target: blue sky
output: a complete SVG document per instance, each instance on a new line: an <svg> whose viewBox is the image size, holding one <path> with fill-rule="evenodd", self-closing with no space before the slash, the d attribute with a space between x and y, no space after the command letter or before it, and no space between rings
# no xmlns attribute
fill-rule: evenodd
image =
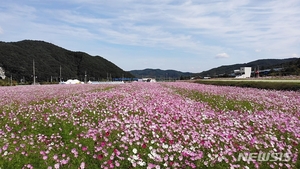
<svg viewBox="0 0 300 169"><path fill-rule="evenodd" d="M195 1L189 0L71 0L13 0L0 2L0 41L13 42L28 39L46 41L73 51L82 51L94 56L99 55L114 63L126 71L147 68L171 69L188 72L199 72L223 65L249 62L259 59L300 57L300 0L199 0Z"/></svg>

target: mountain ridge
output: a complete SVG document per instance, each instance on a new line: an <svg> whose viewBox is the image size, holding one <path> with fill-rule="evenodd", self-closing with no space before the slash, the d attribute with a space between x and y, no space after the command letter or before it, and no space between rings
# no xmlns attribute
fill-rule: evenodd
<svg viewBox="0 0 300 169"><path fill-rule="evenodd" d="M241 67L246 67L250 66L253 70L259 66L259 70L266 69L271 69L281 67L286 67L281 73L272 72L273 75L298 75L300 71L300 58L272 59L261 59L246 63L240 63L229 65L224 65L204 71L199 73L183 72L171 69L164 70L147 68L142 70L137 70L125 71L113 63L100 56L92 56L84 52L78 51L71 51L51 43L39 40L23 40L16 42L0 42L0 68L1 66L0 79L3 77L3 69L4 69L6 77L12 77L14 80L19 82L24 80L29 83L33 81L33 68L33 59L35 63L37 79L38 82L56 82L60 81L60 67L62 74L62 80L64 81L70 78L72 79L76 78L82 81L87 80L108 80L112 78L119 78L123 77L128 78L136 77L141 78L145 77L154 78L159 80L188 79L192 77L203 77L207 76L216 77L222 74L229 74Z"/></svg>
<svg viewBox="0 0 300 169"><path fill-rule="evenodd" d="M229 65L224 65L214 68L210 69L206 71L202 71L202 72L198 74L201 76L216 76L220 74L228 74L233 73L234 70L239 69L241 68L239 67L252 67L252 70L257 69L261 70L266 69L276 68L281 66L285 63L291 62L296 60L299 58L286 58L284 59L260 59L256 60L246 63L240 63Z"/></svg>
<svg viewBox="0 0 300 169"><path fill-rule="evenodd" d="M159 80L175 79L179 79L181 77L191 76L195 74L194 73L188 72L183 72L175 70L169 69L165 70L159 69L145 68L147 69L139 70L134 70L128 71L136 77L139 78L147 77L151 78L155 78Z"/></svg>
<svg viewBox="0 0 300 169"><path fill-rule="evenodd" d="M197 73L186 72L182 72L177 70L171 70L173 69L168 70L154 69L148 68L140 70L134 70L128 71L132 74L139 78L144 77L158 77L161 79L170 79L168 78L177 79L188 79L193 76L194 77L207 77L205 76L214 77L220 75L224 76L225 75L223 74L228 75L234 72L234 70L239 69L241 68L239 67L252 67L252 70L257 69L263 70L264 69L269 69L281 67L288 67L289 63L291 62L291 63L295 62L300 59L300 58L288 58L284 59L260 59L246 63L240 63L229 65L224 65L217 67L204 71Z"/></svg>
<svg viewBox="0 0 300 169"><path fill-rule="evenodd" d="M60 73L60 67L62 74L62 80L72 79L76 78L83 81L86 75L88 80L103 80L108 78L121 77L135 77L129 73L123 70L115 64L100 56L92 56L84 52L76 51L71 51L48 42L37 40L24 40L16 42L0 42L0 65L5 71L6 76L10 77L11 76L18 81L24 79L29 82L33 81L32 73L33 71L33 60L34 60L36 69L37 81L43 82L52 80L53 81L59 81Z"/></svg>

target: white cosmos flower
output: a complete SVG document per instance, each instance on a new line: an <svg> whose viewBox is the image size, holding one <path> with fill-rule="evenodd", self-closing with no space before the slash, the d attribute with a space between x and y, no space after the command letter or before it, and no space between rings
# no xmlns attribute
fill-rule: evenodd
<svg viewBox="0 0 300 169"><path fill-rule="evenodd" d="M141 166L145 166L147 164L143 161L140 161L137 163Z"/></svg>
<svg viewBox="0 0 300 169"><path fill-rule="evenodd" d="M168 146L167 144L163 144L162 146L165 150L166 148L167 150Z"/></svg>
<svg viewBox="0 0 300 169"><path fill-rule="evenodd" d="M137 149L135 148L132 150L135 155L137 153Z"/></svg>
<svg viewBox="0 0 300 169"><path fill-rule="evenodd" d="M190 150L195 151L195 147L193 145L192 147L191 145Z"/></svg>
<svg viewBox="0 0 300 169"><path fill-rule="evenodd" d="M132 155L134 156L132 157L134 160L138 160L140 158L136 155Z"/></svg>

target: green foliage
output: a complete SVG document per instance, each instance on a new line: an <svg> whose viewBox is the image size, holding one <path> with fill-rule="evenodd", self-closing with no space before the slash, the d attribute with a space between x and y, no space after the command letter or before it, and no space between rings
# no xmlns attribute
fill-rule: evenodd
<svg viewBox="0 0 300 169"><path fill-rule="evenodd" d="M242 64L238 64L222 66L198 73L183 72L172 70L149 69L139 70L133 70L129 72L133 74L133 75L139 78L146 77L154 77L159 80L168 80L169 78L174 79L186 80L191 78L192 77L204 77L208 76L215 77L213 76L224 77L230 77L230 75L234 70L239 69L241 68L239 67L252 67L253 69L259 66L260 70L266 69L270 69L283 67L286 68L282 71L277 71L271 70L268 74L272 76L291 75L300 75L300 59L294 58L289 58L287 59L264 59L258 60L251 62Z"/></svg>
<svg viewBox="0 0 300 169"><path fill-rule="evenodd" d="M76 78L84 82L85 75L85 71L87 75L87 80L98 80L107 79L108 75L112 77L134 77L130 73L124 71L114 64L107 60L99 56L94 56L94 57L82 52L73 52L54 45L53 44L41 41L24 40L19 42L9 42L11 43L0 42L0 66L5 69L5 74L8 78L12 75L13 79L19 81L23 79L27 82L32 82L33 80L32 74L33 70L33 60L35 61L35 65L37 80L39 82L51 82L59 82L60 72L60 67L61 65L62 80L72 79Z"/></svg>
<svg viewBox="0 0 300 169"><path fill-rule="evenodd" d="M203 93L196 91L190 90L192 91L181 89L175 89L177 93L178 93L184 96L200 102L204 102L214 109L218 111L226 111L230 110L237 111L254 111L257 107L260 111L261 110L263 109L262 105L258 105L250 102L246 100L237 100L229 99L224 96L218 95L214 95L207 93ZM210 123L210 121L206 122L209 123Z"/></svg>
<svg viewBox="0 0 300 169"><path fill-rule="evenodd" d="M148 77L156 78L158 80L163 80L176 79L180 79L182 80L187 78L187 76L189 80L190 78L190 76L194 76L195 75L194 73L186 72L182 72L174 70L169 70L151 69L146 69L142 70L134 70L130 71L130 73L139 78Z"/></svg>
<svg viewBox="0 0 300 169"><path fill-rule="evenodd" d="M283 75L300 75L300 57L299 59L292 61L288 63L282 65L283 68L284 66L284 68L280 73Z"/></svg>
<svg viewBox="0 0 300 169"><path fill-rule="evenodd" d="M0 80L0 86L13 86L17 85L17 82L14 80L10 81L12 80L7 78L3 80L1 78Z"/></svg>
<svg viewBox="0 0 300 169"><path fill-rule="evenodd" d="M207 76L213 76L221 74L228 74L233 73L234 70L239 69L241 68L239 67L250 67L254 68L258 66L260 66L260 69L268 69L282 67L280 66L284 63L288 63L293 61L297 61L297 58L290 58L288 59L264 59L258 60L251 62L242 64L238 64L222 66L208 70L209 71L204 71L200 73L200 76L204 77Z"/></svg>

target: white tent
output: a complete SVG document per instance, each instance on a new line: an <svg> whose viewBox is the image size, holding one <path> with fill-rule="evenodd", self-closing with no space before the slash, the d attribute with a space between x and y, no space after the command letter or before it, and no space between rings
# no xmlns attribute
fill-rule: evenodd
<svg viewBox="0 0 300 169"><path fill-rule="evenodd" d="M82 83L78 80L76 79L72 80L74 79L70 79L65 82L61 82L61 84L80 84Z"/></svg>

